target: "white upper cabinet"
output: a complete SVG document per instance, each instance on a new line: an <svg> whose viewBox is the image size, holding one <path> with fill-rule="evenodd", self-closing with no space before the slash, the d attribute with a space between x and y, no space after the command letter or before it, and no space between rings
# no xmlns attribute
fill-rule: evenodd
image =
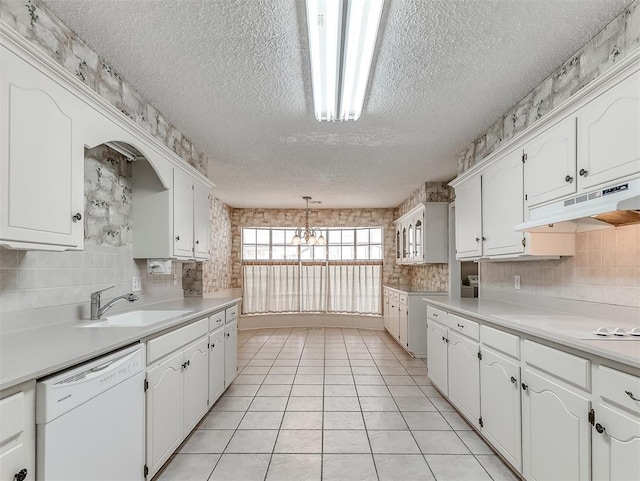
<svg viewBox="0 0 640 481"><path fill-rule="evenodd" d="M210 257L210 220L210 191L207 187L196 181L194 184L193 200L194 204L193 208L194 224L194 250L196 259L209 259Z"/></svg>
<svg viewBox="0 0 640 481"><path fill-rule="evenodd" d="M82 249L84 237L84 148L82 130L83 105L79 100L54 79L37 70L3 46L0 51L0 119L2 142L0 154L0 246L21 249L56 250Z"/></svg>
<svg viewBox="0 0 640 481"><path fill-rule="evenodd" d="M545 130L525 144L524 184L525 202L526 206L532 206L575 193L577 184L576 175L576 121L574 116L569 116Z"/></svg>
<svg viewBox="0 0 640 481"><path fill-rule="evenodd" d="M640 171L640 72L636 72L621 82L594 99L578 111L578 166L579 186L583 190L608 183L630 175L637 175Z"/></svg>
<svg viewBox="0 0 640 481"><path fill-rule="evenodd" d="M524 209L523 200L523 173L522 150L516 149L503 157L497 162L488 167L482 175L482 225L484 246L483 251L485 256L509 254L518 254L524 252L524 233L513 230L515 225L522 222Z"/></svg>
<svg viewBox="0 0 640 481"><path fill-rule="evenodd" d="M133 242L133 253L135 258L173 258L181 260L205 260L209 258L209 214L210 210L209 197L209 188L194 176L179 168L174 168L173 184L170 189L164 189L149 163L144 161L136 161L133 166L133 217L134 221Z"/></svg>
<svg viewBox="0 0 640 481"><path fill-rule="evenodd" d="M434 202L419 205L395 221L396 225L396 236L400 241L396 246L401 248L396 252L396 263L401 264L447 263L448 247L447 238L448 204L444 202Z"/></svg>
<svg viewBox="0 0 640 481"><path fill-rule="evenodd" d="M179 169L174 169L173 202L173 223L174 245L174 256L190 258L194 256L193 249L194 245L193 226L194 213L193 192L193 182L191 177Z"/></svg>
<svg viewBox="0 0 640 481"><path fill-rule="evenodd" d="M481 176L477 175L466 179L455 187L456 199L455 218L457 258L461 259L468 258L477 258L482 256L482 209L481 198L482 194L481 181Z"/></svg>

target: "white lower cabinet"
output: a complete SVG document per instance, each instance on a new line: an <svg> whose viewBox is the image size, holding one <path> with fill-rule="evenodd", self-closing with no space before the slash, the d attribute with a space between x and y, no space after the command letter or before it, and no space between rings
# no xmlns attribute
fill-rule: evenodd
<svg viewBox="0 0 640 481"><path fill-rule="evenodd" d="M237 321L233 321L230 323L226 324L224 330L225 342L225 360L224 364L225 368L225 386L228 386L234 380L237 375Z"/></svg>
<svg viewBox="0 0 640 481"><path fill-rule="evenodd" d="M522 388L523 474L526 480L545 481L586 481L590 479L590 426L588 418L591 402L586 396L574 390L562 386L528 369L524 369L522 377Z"/></svg>
<svg viewBox="0 0 640 481"><path fill-rule="evenodd" d="M599 366L598 373L599 382L598 389L599 393L592 430L593 481L634 481L640 479L640 378L603 366Z"/></svg>
<svg viewBox="0 0 640 481"><path fill-rule="evenodd" d="M149 480L163 465L208 410L208 374L209 370L208 335L208 319L203 319L151 340L147 342L147 354L149 365L147 369L146 426L146 475Z"/></svg>
<svg viewBox="0 0 640 481"><path fill-rule="evenodd" d="M35 479L35 453L36 449L35 436L35 381L31 381L0 392L0 480L11 481L21 479L28 481Z"/></svg>
<svg viewBox="0 0 640 481"><path fill-rule="evenodd" d="M480 364L481 410L483 424L482 433L505 458L521 473L522 467L521 420L521 407L520 366L515 362L487 348L483 348Z"/></svg>
<svg viewBox="0 0 640 481"><path fill-rule="evenodd" d="M478 342L468 339L449 329L447 346L448 352L448 398L473 425L479 426L480 418L480 383L479 360L479 346Z"/></svg>
<svg viewBox="0 0 640 481"><path fill-rule="evenodd" d="M208 384L209 359L208 346L208 338L204 337L192 345L184 351L184 361L187 365L184 371L184 394L185 398L184 407L184 425L185 437L196 426L209 409Z"/></svg>
<svg viewBox="0 0 640 481"><path fill-rule="evenodd" d="M392 298L389 303L389 308L388 331L394 339L398 340L399 338L400 327L399 326L400 321L399 316L399 301Z"/></svg>
<svg viewBox="0 0 640 481"><path fill-rule="evenodd" d="M398 329L398 341L404 349L409 350L408 321L409 313L408 305L406 303L406 297L405 299L405 303L400 302L399 307L398 318L399 322Z"/></svg>
<svg viewBox="0 0 640 481"><path fill-rule="evenodd" d="M212 406L225 390L225 342L224 327L220 327L209 335L209 400Z"/></svg>
<svg viewBox="0 0 640 481"><path fill-rule="evenodd" d="M638 418L614 409L603 404L595 406L596 418L596 423L592 431L593 469L593 480L600 481L637 481L640 477L640 422Z"/></svg>
<svg viewBox="0 0 640 481"><path fill-rule="evenodd" d="M428 318L427 325L427 354L428 376L436 387L446 396L448 396L448 376L447 353L447 328L443 325Z"/></svg>

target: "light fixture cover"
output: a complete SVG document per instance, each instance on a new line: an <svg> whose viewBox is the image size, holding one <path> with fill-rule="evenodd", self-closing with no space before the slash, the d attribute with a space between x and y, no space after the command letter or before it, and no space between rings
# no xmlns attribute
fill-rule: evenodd
<svg viewBox="0 0 640 481"><path fill-rule="evenodd" d="M319 121L332 121L357 120L361 114L369 76L384 0L306 0L308 36L310 52L313 96L315 117Z"/></svg>

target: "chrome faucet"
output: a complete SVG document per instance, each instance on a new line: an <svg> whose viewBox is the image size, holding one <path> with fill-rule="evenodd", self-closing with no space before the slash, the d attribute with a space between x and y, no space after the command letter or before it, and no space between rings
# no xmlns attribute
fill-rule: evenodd
<svg viewBox="0 0 640 481"><path fill-rule="evenodd" d="M110 287L91 293L91 320L99 320L104 313L115 304L118 300L126 300L133 303L139 298L132 293L125 294L118 297L112 299L107 303L101 307L101 293L116 286L110 286Z"/></svg>

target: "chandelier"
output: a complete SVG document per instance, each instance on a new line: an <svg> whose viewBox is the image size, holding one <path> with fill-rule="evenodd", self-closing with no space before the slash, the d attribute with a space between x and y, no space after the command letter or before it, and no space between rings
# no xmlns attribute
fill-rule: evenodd
<svg viewBox="0 0 640 481"><path fill-rule="evenodd" d="M308 245L326 245L326 240L323 236L319 228L311 228L309 222L309 202L312 198L308 196L304 196L303 198L306 202L306 219L304 228L300 227L297 228L293 237L290 242L291 245L301 245L303 242Z"/></svg>

